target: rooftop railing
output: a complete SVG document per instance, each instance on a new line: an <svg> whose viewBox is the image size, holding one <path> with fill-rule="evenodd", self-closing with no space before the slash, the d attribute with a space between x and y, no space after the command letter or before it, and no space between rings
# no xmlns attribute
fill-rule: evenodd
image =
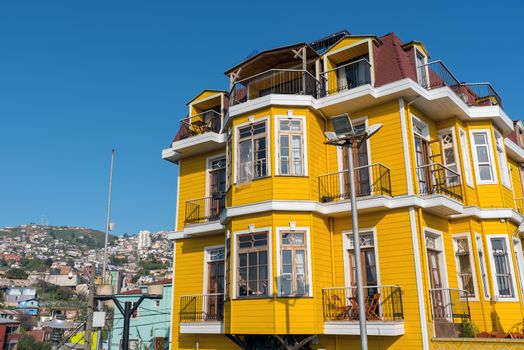
<svg viewBox="0 0 524 350"><path fill-rule="evenodd" d="M321 81L325 95L329 95L361 86L367 84L371 84L371 65L367 59L360 59L360 60L340 66L328 71L321 73Z"/></svg>
<svg viewBox="0 0 524 350"><path fill-rule="evenodd" d="M364 286L364 294L366 317L367 321L402 321L404 318L403 312L402 293L400 286ZM359 308L356 287L341 287L339 288L325 288L322 290L323 304L324 321L359 321Z"/></svg>
<svg viewBox="0 0 524 350"><path fill-rule="evenodd" d="M216 293L214 294L186 295L181 296L180 315L180 323L196 323L214 321L222 321L223 319L224 293Z"/></svg>
<svg viewBox="0 0 524 350"><path fill-rule="evenodd" d="M438 60L418 67L419 81L420 85L429 90L446 86L448 87L465 103L469 106L493 106L498 105L502 108L502 100L499 95L489 83L461 83L442 61Z"/></svg>
<svg viewBox="0 0 524 350"><path fill-rule="evenodd" d="M357 197L361 197L377 195L391 195L391 186L390 169L382 164L379 163L355 168L355 188ZM327 174L319 176L319 201L323 203L335 201L346 200L350 198L349 170L345 170L339 172Z"/></svg>
<svg viewBox="0 0 524 350"><path fill-rule="evenodd" d="M242 103L271 94L302 95L310 95L316 98L320 95L320 85L317 79L310 73L303 70L281 69L273 69L239 81L237 81L234 85L230 93L230 105L236 105Z"/></svg>
<svg viewBox="0 0 524 350"><path fill-rule="evenodd" d="M418 183L418 195L425 195L440 194L445 195L457 200L462 201L462 187L461 176L455 171L439 163L433 163L420 166L416 168Z"/></svg>
<svg viewBox="0 0 524 350"><path fill-rule="evenodd" d="M221 195L222 196L207 197L196 199L186 201L185 214L185 224L195 224L218 220L220 214L225 207L225 196Z"/></svg>

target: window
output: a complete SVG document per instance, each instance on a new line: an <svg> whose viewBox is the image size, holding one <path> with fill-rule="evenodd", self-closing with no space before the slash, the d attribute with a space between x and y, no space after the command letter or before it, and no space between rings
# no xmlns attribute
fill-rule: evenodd
<svg viewBox="0 0 524 350"><path fill-rule="evenodd" d="M466 134L464 130L460 129L459 131L461 147L462 155L462 160L464 167L465 176L466 182L468 186L473 187L473 181L471 167L471 163L469 153L469 146L467 140Z"/></svg>
<svg viewBox="0 0 524 350"><path fill-rule="evenodd" d="M304 175L304 154L303 123L301 119L295 119L288 118L279 120L279 133L278 137L279 147L279 175L289 175L300 176Z"/></svg>
<svg viewBox="0 0 524 350"><path fill-rule="evenodd" d="M363 286L378 286L377 264L376 257L375 240L373 232L359 232L360 254L360 258L363 275ZM356 265L354 253L354 243L352 234L346 234L346 252L349 264L349 281L352 286L356 286Z"/></svg>
<svg viewBox="0 0 524 350"><path fill-rule="evenodd" d="M307 295L309 289L308 282L306 236L307 235L303 231L301 232L280 232L280 243L281 265L280 272L281 279L280 288L280 294L286 296Z"/></svg>
<svg viewBox="0 0 524 350"><path fill-rule="evenodd" d="M466 291L467 296L474 298L476 297L475 288L475 281L473 267L472 256L470 250L470 246L468 236L461 236L459 237L453 238L453 242L455 254L457 273L459 288Z"/></svg>
<svg viewBox="0 0 524 350"><path fill-rule="evenodd" d="M426 65L425 67L426 62L426 58L422 53L415 49L416 61L417 70L418 82L421 86L426 87L428 86L427 69Z"/></svg>
<svg viewBox="0 0 524 350"><path fill-rule="evenodd" d="M473 146L474 160L476 168L476 172L477 182L480 184L492 184L496 183L496 176L494 171L493 162L493 155L492 150L490 146L489 133L486 131L471 131L471 137L473 141Z"/></svg>
<svg viewBox="0 0 524 350"><path fill-rule="evenodd" d="M500 167L501 179L504 186L511 188L511 185L508 165L504 147L504 143L502 135L496 130L494 132L495 136L496 150L497 150L499 166Z"/></svg>
<svg viewBox="0 0 524 350"><path fill-rule="evenodd" d="M227 189L228 191L232 184L232 134L231 129L228 129L227 136L227 143L226 148L227 146L226 155L226 191Z"/></svg>
<svg viewBox="0 0 524 350"><path fill-rule="evenodd" d="M498 235L493 235L489 238L490 246L490 258L492 266L492 277L494 281L495 289L495 294L502 299L512 299L516 298L513 267L510 259L511 256L508 252L508 242L507 237Z"/></svg>
<svg viewBox="0 0 524 350"><path fill-rule="evenodd" d="M482 237L478 234L476 234L476 238L477 252L479 261L480 271L482 281L484 296L487 299L489 299L490 295L488 282L487 277L485 262L485 257L484 255Z"/></svg>
<svg viewBox="0 0 524 350"><path fill-rule="evenodd" d="M268 280L268 232L261 232L259 233L241 234L237 236L238 246L237 244L238 267L238 287L237 296L265 296L269 295Z"/></svg>
<svg viewBox="0 0 524 350"><path fill-rule="evenodd" d="M267 176L267 145L266 122L264 121L239 128L239 171L238 169L240 183Z"/></svg>
<svg viewBox="0 0 524 350"><path fill-rule="evenodd" d="M524 258L520 239L516 238L513 238L514 252L517 264L517 269L519 277L520 287L521 292L524 296Z"/></svg>
<svg viewBox="0 0 524 350"><path fill-rule="evenodd" d="M446 177L447 181L453 184L459 184L459 177L455 174L460 174L456 154L454 135L453 131L451 129L440 133L441 146L442 150L442 158L444 165L452 171L446 171Z"/></svg>
<svg viewBox="0 0 524 350"><path fill-rule="evenodd" d="M224 296L225 300L229 300L230 296L231 271L230 269L231 257L231 239L229 231L228 231L225 242L225 285Z"/></svg>

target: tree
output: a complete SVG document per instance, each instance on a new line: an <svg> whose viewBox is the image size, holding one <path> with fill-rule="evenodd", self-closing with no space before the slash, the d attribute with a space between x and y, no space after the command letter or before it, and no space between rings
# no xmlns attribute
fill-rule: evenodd
<svg viewBox="0 0 524 350"><path fill-rule="evenodd" d="M51 348L50 344L38 341L31 335L26 334L22 334L18 342L17 350L50 350Z"/></svg>
<svg viewBox="0 0 524 350"><path fill-rule="evenodd" d="M12 268L8 270L7 270L5 274L6 277L10 279L27 279L28 275L23 269L19 268Z"/></svg>

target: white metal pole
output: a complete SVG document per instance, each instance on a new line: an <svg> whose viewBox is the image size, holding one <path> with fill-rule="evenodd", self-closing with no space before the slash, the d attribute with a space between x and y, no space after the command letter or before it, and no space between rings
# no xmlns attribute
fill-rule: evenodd
<svg viewBox="0 0 524 350"><path fill-rule="evenodd" d="M360 252L360 245L358 221L357 201L356 201L354 165L353 155L353 151L352 147L354 142L352 139L346 146L348 153L350 192L351 206L353 242L356 273L357 298L359 313L359 321L361 345L362 350L368 350L368 344L366 322L366 309L363 284L362 271Z"/></svg>
<svg viewBox="0 0 524 350"><path fill-rule="evenodd" d="M106 230L104 248L103 264L102 275L102 284L105 283L107 259L107 248L110 229L110 219L111 207L112 185L113 170L115 150L112 149L111 157L110 174L109 182L108 203L107 207L106 226Z"/></svg>
<svg viewBox="0 0 524 350"><path fill-rule="evenodd" d="M115 150L112 148L110 170L109 185L106 220L106 230L103 255L102 281L104 285L106 276L107 256L107 248L110 229L110 219L111 207L112 185L113 171ZM98 350L102 348L102 329L97 330L97 344L96 349ZM99 311L103 311L103 303L100 299L97 306Z"/></svg>

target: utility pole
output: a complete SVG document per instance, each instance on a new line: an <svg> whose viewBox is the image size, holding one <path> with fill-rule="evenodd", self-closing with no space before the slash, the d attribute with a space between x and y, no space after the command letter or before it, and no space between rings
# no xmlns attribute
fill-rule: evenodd
<svg viewBox="0 0 524 350"><path fill-rule="evenodd" d="M84 335L84 350L92 350L92 330L93 318L95 295L95 276L96 270L95 265L93 262L91 266L89 285L88 301L87 316L86 327Z"/></svg>

